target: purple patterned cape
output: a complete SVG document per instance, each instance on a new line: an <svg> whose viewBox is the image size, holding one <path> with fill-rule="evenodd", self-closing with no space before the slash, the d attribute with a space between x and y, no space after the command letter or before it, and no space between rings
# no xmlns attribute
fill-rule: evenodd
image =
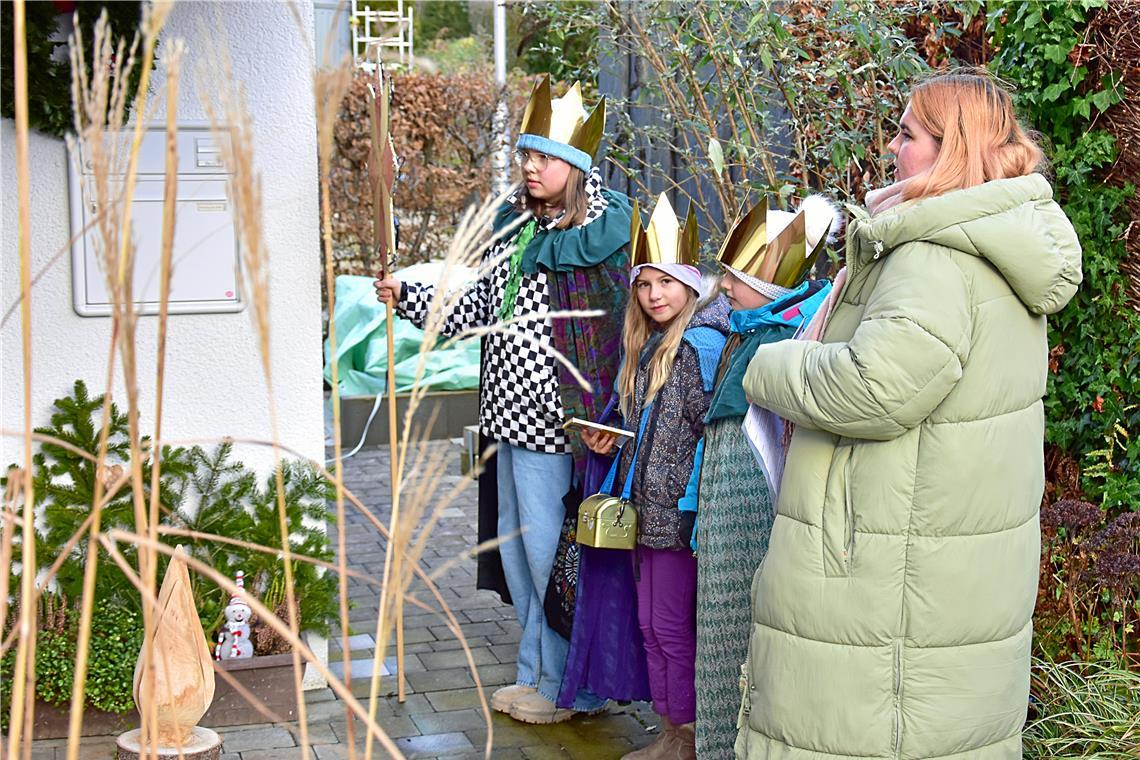
<svg viewBox="0 0 1140 760"><path fill-rule="evenodd" d="M627 250L623 247L597 266L549 273L552 309L562 311L602 310L606 316L589 319L552 319L553 347L573 364L592 386L590 390L584 390L566 367L559 364L559 389L565 416L597 421L612 392L619 368L623 317L629 293ZM581 483L585 474L586 452L578 436L571 436L570 440L574 462L574 481Z"/></svg>

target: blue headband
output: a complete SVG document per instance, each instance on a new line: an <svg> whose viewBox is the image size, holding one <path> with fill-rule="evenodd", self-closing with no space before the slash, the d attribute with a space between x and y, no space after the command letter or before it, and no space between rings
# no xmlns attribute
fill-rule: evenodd
<svg viewBox="0 0 1140 760"><path fill-rule="evenodd" d="M519 150L534 150L560 159L588 174L592 167L592 157L583 151L564 143L558 142L546 137L530 134L520 134L515 147Z"/></svg>

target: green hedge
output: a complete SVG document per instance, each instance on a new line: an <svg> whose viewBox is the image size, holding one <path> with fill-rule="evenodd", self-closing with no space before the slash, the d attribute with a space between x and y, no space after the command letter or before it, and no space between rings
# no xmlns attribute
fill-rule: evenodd
<svg viewBox="0 0 1140 760"><path fill-rule="evenodd" d="M1052 144L1051 156L1058 198L1077 230L1084 252L1084 282L1072 304L1050 321L1053 365L1047 397L1047 440L1075 459L1082 471L1081 487L1087 499L1099 502L1108 513L1140 508L1140 373L1140 317L1127 306L1122 264L1125 258L1124 232L1129 220L1125 202L1135 188L1107 184L1102 179L1117 158L1114 136L1095 127L1096 116L1122 100L1115 78L1109 77L1094 81L1086 64L1075 64L1071 53L1083 40L1090 15L1105 4L1104 0L1065 2L1022 0L991 5L988 20L994 44L1001 46L992 69L1017 87L1017 103L1027 118Z"/></svg>

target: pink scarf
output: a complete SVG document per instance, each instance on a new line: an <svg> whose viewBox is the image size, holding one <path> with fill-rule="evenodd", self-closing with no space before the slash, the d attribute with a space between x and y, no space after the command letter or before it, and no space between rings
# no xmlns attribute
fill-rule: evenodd
<svg viewBox="0 0 1140 760"><path fill-rule="evenodd" d="M825 328L838 302L838 297L847 277L847 270L845 266L838 271L833 282L832 289L811 320L797 339L804 340L820 341Z"/></svg>
<svg viewBox="0 0 1140 760"><path fill-rule="evenodd" d="M914 181L913 177L876 190L867 191L865 198L865 204L869 212L874 216L907 202L903 197L903 191Z"/></svg>

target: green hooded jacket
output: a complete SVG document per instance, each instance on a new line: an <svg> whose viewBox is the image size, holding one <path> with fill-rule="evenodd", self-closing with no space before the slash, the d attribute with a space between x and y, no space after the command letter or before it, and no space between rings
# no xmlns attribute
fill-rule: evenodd
<svg viewBox="0 0 1140 760"><path fill-rule="evenodd" d="M987 183L853 220L847 235L848 278L821 342L787 341L759 347L743 381L748 398L795 423L768 553L752 582L753 619L736 754L749 760L892 758L1019 759L1028 699L1032 624L1040 557L1039 504L1043 490L1043 404L1047 371L1046 318L1069 302L1081 280L1080 243L1042 175L1033 175Z"/></svg>

